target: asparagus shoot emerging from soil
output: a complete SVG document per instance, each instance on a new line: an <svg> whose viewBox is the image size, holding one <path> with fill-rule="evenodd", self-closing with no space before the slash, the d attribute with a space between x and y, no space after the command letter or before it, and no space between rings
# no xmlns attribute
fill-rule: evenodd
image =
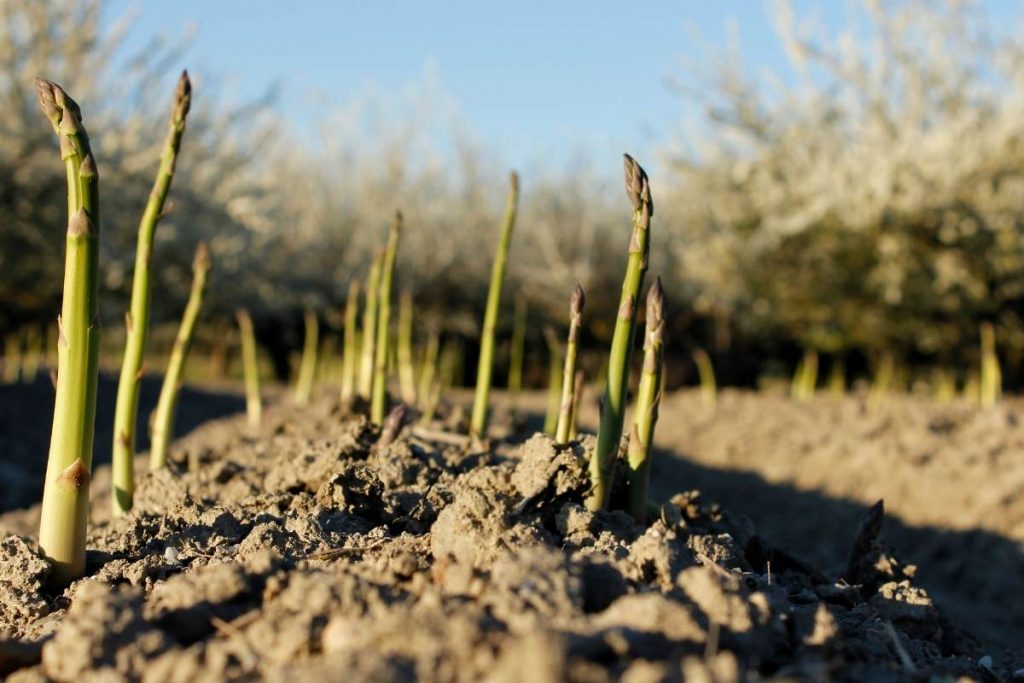
<svg viewBox="0 0 1024 683"><path fill-rule="evenodd" d="M562 370L561 347L554 330L550 327L545 327L544 334L548 351L549 367L547 406L543 432L553 437L555 436L557 428L562 390Z"/></svg>
<svg viewBox="0 0 1024 683"><path fill-rule="evenodd" d="M845 367L842 358L836 358L833 362L830 372L830 375L828 384L830 393L834 396L842 396L846 390L846 384Z"/></svg>
<svg viewBox="0 0 1024 683"><path fill-rule="evenodd" d="M798 365L791 383L791 397L795 400L801 402L807 402L813 399L817 382L818 366L818 355L814 349L807 349Z"/></svg>
<svg viewBox="0 0 1024 683"><path fill-rule="evenodd" d="M979 403L982 408L991 408L995 406L1001 396L1002 379L1001 370L995 346L995 332L993 326L990 322L985 322L980 326L981 348L980 389Z"/></svg>
<svg viewBox="0 0 1024 683"><path fill-rule="evenodd" d="M528 303L527 298L520 293L516 295L515 304L509 362L509 370L507 386L514 412L517 406L519 393L522 389L522 381L525 352L525 340L527 323Z"/></svg>
<svg viewBox="0 0 1024 683"><path fill-rule="evenodd" d="M476 387L471 422L471 434L477 437L485 437L488 420L490 387L492 380L492 368L495 339L495 333L508 251L516 216L519 192L519 178L513 171L510 176L510 187L503 225L492 269L492 273L482 330Z"/></svg>
<svg viewBox="0 0 1024 683"><path fill-rule="evenodd" d="M381 273L378 296L378 316L376 330L376 343L373 373L371 412L371 421L381 425L386 417L387 403L387 368L389 349L390 317L394 271L399 239L402 226L402 212L397 212L391 227Z"/></svg>
<svg viewBox="0 0 1024 683"><path fill-rule="evenodd" d="M260 390L259 369L256 340L252 320L249 313L246 309L239 309L236 314L241 340L243 367L246 395L246 404L248 423L251 429L258 429L262 419L262 400Z"/></svg>
<svg viewBox="0 0 1024 683"><path fill-rule="evenodd" d="M3 384L13 384L17 383L21 375L22 357L22 353L20 340L17 335L12 333L5 338L3 365Z"/></svg>
<svg viewBox="0 0 1024 683"><path fill-rule="evenodd" d="M112 463L112 509L115 516L124 514L131 508L134 489L135 430L137 418L140 383L144 372L143 363L150 313L150 270L155 229L164 214L165 201L172 181L191 102L191 85L187 72L183 72L175 88L167 135L161 152L159 169L139 225L130 306L125 316L126 342L116 401Z"/></svg>
<svg viewBox="0 0 1024 683"><path fill-rule="evenodd" d="M366 283L366 304L364 310L362 332L361 353L357 391L358 395L366 400L370 399L373 386L373 373L375 358L376 331L378 314L378 291L384 259L384 251L379 251L373 259Z"/></svg>
<svg viewBox="0 0 1024 683"><path fill-rule="evenodd" d="M885 352L881 358L877 367L869 393L867 401L868 411L873 414L879 410L892 387L895 373L895 361L891 352Z"/></svg>
<svg viewBox="0 0 1024 683"><path fill-rule="evenodd" d="M437 366L440 349L440 334L436 324L430 326L427 342L424 352L417 393L418 406L425 416L430 395L435 391L434 387L437 374Z"/></svg>
<svg viewBox="0 0 1024 683"><path fill-rule="evenodd" d="M357 279L353 279L349 284L345 312L343 350L343 362L340 393L340 398L343 404L349 404L355 394L357 362L357 342L358 306L361 282Z"/></svg>
<svg viewBox="0 0 1024 683"><path fill-rule="evenodd" d="M646 521L650 460L650 450L660 402L663 370L664 320L664 296L660 279L658 277L648 292L643 365L634 408L634 421L630 435L627 453L628 469L629 512L641 525Z"/></svg>
<svg viewBox="0 0 1024 683"><path fill-rule="evenodd" d="M717 388L713 365L709 355L703 348L698 348L693 351L692 356L697 368L700 384L700 388L702 400L705 405L710 407L715 405L717 401Z"/></svg>
<svg viewBox="0 0 1024 683"><path fill-rule="evenodd" d="M183 370L189 351L199 313L201 309L210 263L209 251L205 243L200 243L197 248L193 264L193 280L189 297L171 353L158 400L151 423L150 471L154 471L166 465L169 442L173 436L174 420Z"/></svg>
<svg viewBox="0 0 1024 683"><path fill-rule="evenodd" d="M568 439L574 440L578 437L577 423L585 382L585 375L582 369L577 371L574 379L573 400Z"/></svg>
<svg viewBox="0 0 1024 683"><path fill-rule="evenodd" d="M653 205L647 174L637 162L627 154L624 158L626 191L633 208L632 229L626 269L609 358L607 382L601 405L601 413L596 450L591 456L589 468L592 488L587 503L589 510L604 509L608 501L622 434L630 364L633 350L637 303L648 261L650 224L653 213Z"/></svg>
<svg viewBox="0 0 1024 683"><path fill-rule="evenodd" d="M304 346L295 391L295 404L300 405L308 405L311 396L313 384L316 375L319 340L319 324L317 316L314 311L307 309L304 314Z"/></svg>
<svg viewBox="0 0 1024 683"><path fill-rule="evenodd" d="M555 442L559 444L567 444L571 437L572 412L575 401L574 396L579 334L582 312L585 302L585 295L581 286L577 283L573 292L570 303L570 323L563 374L560 405L555 435Z"/></svg>
<svg viewBox="0 0 1024 683"><path fill-rule="evenodd" d="M39 540L40 547L53 566L52 583L64 586L84 574L85 548L95 420L100 327L99 322L99 177L79 107L58 84L40 79L36 84L40 107L51 123L59 139L61 157L65 164L68 195L68 219L62 307L58 322L58 357L54 415L41 512Z"/></svg>
<svg viewBox="0 0 1024 683"><path fill-rule="evenodd" d="M403 290L400 297L397 348L397 352L400 386L402 401L411 407L416 405L417 392L415 371L413 357L413 302L412 293L408 290Z"/></svg>

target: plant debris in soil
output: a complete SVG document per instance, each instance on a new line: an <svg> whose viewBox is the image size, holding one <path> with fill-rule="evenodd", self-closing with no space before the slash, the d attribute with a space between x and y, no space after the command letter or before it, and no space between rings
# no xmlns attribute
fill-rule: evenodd
<svg viewBox="0 0 1024 683"><path fill-rule="evenodd" d="M140 478L132 514L111 520L108 497L95 490L86 577L59 594L46 592L48 568L29 534L38 520L38 507L0 518L0 673L13 682L84 679L162 681L266 680L583 681L753 681L769 678L864 681L997 676L970 637L946 621L927 593L914 584L914 568L902 564L880 541L883 512L880 504L850 534L851 557L841 575L827 575L765 544L747 519L720 509L692 491L680 493L654 511L645 527L620 511L589 513L582 505L588 486L585 458L594 445L590 436L561 449L539 434L519 446L478 449L421 437L408 428L388 444L379 446L380 429L324 400L304 409L281 406L268 412L260 435L248 433L243 417L211 421L177 444L173 466ZM93 482L100 488L110 475L101 468Z"/></svg>

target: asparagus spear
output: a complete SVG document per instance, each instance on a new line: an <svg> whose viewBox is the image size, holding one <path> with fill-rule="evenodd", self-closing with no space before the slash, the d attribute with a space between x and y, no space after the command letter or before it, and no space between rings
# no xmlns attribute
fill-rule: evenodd
<svg viewBox="0 0 1024 683"><path fill-rule="evenodd" d="M572 410L570 420L568 440L576 440L578 435L577 424L579 413L579 408L581 404L584 391L585 381L585 376L583 370L581 369L576 372L574 380L573 399Z"/></svg>
<svg viewBox="0 0 1024 683"><path fill-rule="evenodd" d="M579 332L582 312L585 302L585 296L582 287L577 283L573 292L570 303L570 323L562 383L561 399L555 437L555 442L559 444L567 443L570 439L573 406L575 402L574 396Z"/></svg>
<svg viewBox="0 0 1024 683"><path fill-rule="evenodd" d="M980 328L981 346L980 389L980 404L982 408L991 408L995 406L1001 394L1002 376L998 358L995 347L995 333L992 323L985 321Z"/></svg>
<svg viewBox="0 0 1024 683"><path fill-rule="evenodd" d="M164 212L165 201L171 184L191 102L191 85L187 72L183 72L175 88L167 136L161 153L159 169L139 226L130 308L125 317L127 335L122 368L119 380L115 414L112 465L112 508L114 516L123 515L131 508L134 489L135 434L140 384L144 372L143 361L150 316L150 269L155 229Z"/></svg>
<svg viewBox="0 0 1024 683"><path fill-rule="evenodd" d="M11 333L5 338L3 364L3 384L14 384L18 382L22 372L22 358L21 341L16 333Z"/></svg>
<svg viewBox="0 0 1024 683"><path fill-rule="evenodd" d="M65 164L68 193L68 220L62 309L58 321L58 362L54 416L41 512L39 540L41 549L53 564L51 579L55 585L66 585L83 574L85 567L85 540L95 421L99 342L99 250L100 216L98 173L78 104L57 84L39 78L36 87L40 106L59 138L61 157Z"/></svg>
<svg viewBox="0 0 1024 683"><path fill-rule="evenodd" d="M528 303L526 297L520 293L516 295L510 355L508 382L508 390L514 403L516 403L522 387L522 380L524 360L525 340L527 323Z"/></svg>
<svg viewBox="0 0 1024 683"><path fill-rule="evenodd" d="M193 279L190 294L171 353L158 400L151 423L150 471L166 466L168 447L173 434L173 428L182 374L192 341L195 327L202 304L210 263L209 251L205 243L200 243L197 248L193 263Z"/></svg>
<svg viewBox="0 0 1024 683"><path fill-rule="evenodd" d="M343 350L343 363L340 396L343 405L351 402L355 392L357 362L357 329L359 293L361 284L358 279L354 279L349 283L345 314Z"/></svg>
<svg viewBox="0 0 1024 683"><path fill-rule="evenodd" d="M643 366L634 409L634 419L627 452L629 495L629 512L639 523L644 524L646 520L650 462L650 450L660 402L663 370L664 318L664 296L660 279L658 277L648 292Z"/></svg>
<svg viewBox="0 0 1024 683"><path fill-rule="evenodd" d="M437 374L437 367L440 348L440 334L437 324L432 324L429 329L426 347L423 353L423 360L421 369L417 394L419 409L425 414L427 407L430 403L430 395L434 392L435 378Z"/></svg>
<svg viewBox="0 0 1024 683"><path fill-rule="evenodd" d="M477 380L471 422L471 432L474 436L483 437L486 432L489 409L489 397L492 378L492 367L496 328L502 287L511 235L515 222L519 192L519 177L513 171L510 176L510 188L503 226L492 269L492 273L481 336L481 343L477 374Z"/></svg>
<svg viewBox="0 0 1024 683"><path fill-rule="evenodd" d="M397 350L400 382L402 401L411 407L416 405L417 394L416 389L416 382L412 347L413 325L413 301L411 291L403 290L400 297L398 339Z"/></svg>
<svg viewBox="0 0 1024 683"><path fill-rule="evenodd" d="M556 433L558 420L562 389L562 375L561 348L554 330L549 326L544 328L544 334L548 351L549 365L549 372L547 406L543 432L554 437Z"/></svg>
<svg viewBox="0 0 1024 683"><path fill-rule="evenodd" d="M246 391L246 403L248 422L251 429L259 429L262 417L262 400L260 391L257 349L253 325L249 312L245 309L240 309L235 313L240 331L243 360L243 368Z"/></svg>
<svg viewBox="0 0 1024 683"><path fill-rule="evenodd" d="M366 285L366 302L363 319L360 368L357 394L368 401L371 397L373 385L373 373L375 358L376 331L378 314L378 291L384 258L384 251L379 251L375 256L372 262Z"/></svg>
<svg viewBox="0 0 1024 683"><path fill-rule="evenodd" d="M402 226L402 213L398 211L391 227L381 273L378 296L378 315L376 332L377 336L375 352L371 408L371 421L381 425L386 417L387 407L387 367L389 348L390 316L394 271L399 238Z"/></svg>
<svg viewBox="0 0 1024 683"><path fill-rule="evenodd" d="M712 362L707 352L702 348L698 348L693 351L692 355L698 371L701 391L701 395L703 403L708 406L714 406L717 401L717 387Z"/></svg>
<svg viewBox="0 0 1024 683"><path fill-rule="evenodd" d="M589 465L592 488L587 504L589 509L596 510L606 506L615 469L622 433L630 364L633 348L636 323L636 304L648 262L650 224L653 213L653 207L647 174L634 159L627 154L624 159L626 189L633 208L632 231L626 269L609 359L606 388L603 396L597 446Z"/></svg>
<svg viewBox="0 0 1024 683"><path fill-rule="evenodd" d="M295 402L299 405L305 405L309 402L316 373L319 338L319 326L317 317L314 311L307 309L304 313L304 326L305 332L303 352L295 392Z"/></svg>

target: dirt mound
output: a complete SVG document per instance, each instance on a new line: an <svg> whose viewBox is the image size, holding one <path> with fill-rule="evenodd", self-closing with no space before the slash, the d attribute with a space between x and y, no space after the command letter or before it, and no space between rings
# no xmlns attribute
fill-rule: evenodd
<svg viewBox="0 0 1024 683"><path fill-rule="evenodd" d="M377 446L378 428L325 402L303 410L272 409L260 436L248 435L240 418L202 426L177 446L175 467L141 477L133 515L114 521L105 516L107 497L97 500L89 542L88 576L58 596L40 593L47 571L31 542L8 534L0 544L0 669L14 670L11 681L68 680L89 676L159 681L216 680L259 677L271 680L631 680L755 680L767 676L844 680L908 680L935 675L987 676L973 640L948 623L906 568L879 544L880 508L849 529L850 562L837 573L822 573L766 544L746 518L729 514L692 492L676 495L642 527L621 512L588 513L581 505L587 487L584 460L590 441L559 450L544 436L535 436L520 447L479 450L448 446L408 433L386 446ZM0 530L29 532L38 513L32 510L0 516Z"/></svg>

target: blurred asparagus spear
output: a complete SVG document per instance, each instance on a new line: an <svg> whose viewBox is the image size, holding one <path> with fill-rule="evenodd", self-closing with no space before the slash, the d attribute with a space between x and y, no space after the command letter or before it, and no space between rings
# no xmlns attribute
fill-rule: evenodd
<svg viewBox="0 0 1024 683"><path fill-rule="evenodd" d="M361 355L357 391L358 395L367 400L371 398L373 386L373 374L375 359L375 349L378 312L378 291L384 259L384 251L379 251L373 259L366 284L366 303L364 311L362 331Z"/></svg>
<svg viewBox="0 0 1024 683"><path fill-rule="evenodd" d="M343 362L340 397L343 404L349 404L355 395L358 345L357 334L359 293L361 282L357 279L353 279L349 285L346 303L344 329L343 352Z"/></svg>
<svg viewBox="0 0 1024 683"><path fill-rule="evenodd" d="M519 177L513 171L510 176L510 187L503 225L492 269L492 273L482 330L480 352L477 373L477 380L471 422L471 434L481 438L485 436L488 421L490 388L492 380L492 369L495 338L495 332L500 304L501 293L512 231L515 223L519 193Z"/></svg>
<svg viewBox="0 0 1024 683"><path fill-rule="evenodd" d="M304 346L295 391L295 401L299 406L308 404L311 396L313 384L316 375L318 347L319 347L319 324L317 316L314 311L307 309L304 313Z"/></svg>
<svg viewBox="0 0 1024 683"><path fill-rule="evenodd" d="M413 359L413 302L412 293L407 289L402 291L400 298L397 349L399 373L402 401L411 408L416 405L417 396L415 370Z"/></svg>
<svg viewBox="0 0 1024 683"><path fill-rule="evenodd" d="M403 222L401 211L396 214L390 230L381 273L378 296L378 309L371 407L371 420L378 424L383 424L387 411L387 366L389 350L390 317L394 272L399 240Z"/></svg>
<svg viewBox="0 0 1024 683"><path fill-rule="evenodd" d="M582 311L585 304L585 295L581 286L577 283L573 292L570 303L570 323L562 383L561 398L555 436L555 442L561 444L567 443L571 437L572 413L575 402L574 396L575 386L578 345Z"/></svg>
<svg viewBox="0 0 1024 683"><path fill-rule="evenodd" d="M262 419L262 400L260 392L259 371L257 348L252 320L249 312L245 309L239 309L236 313L237 320L240 332L246 393L246 403L248 423L251 429L258 429Z"/></svg>

